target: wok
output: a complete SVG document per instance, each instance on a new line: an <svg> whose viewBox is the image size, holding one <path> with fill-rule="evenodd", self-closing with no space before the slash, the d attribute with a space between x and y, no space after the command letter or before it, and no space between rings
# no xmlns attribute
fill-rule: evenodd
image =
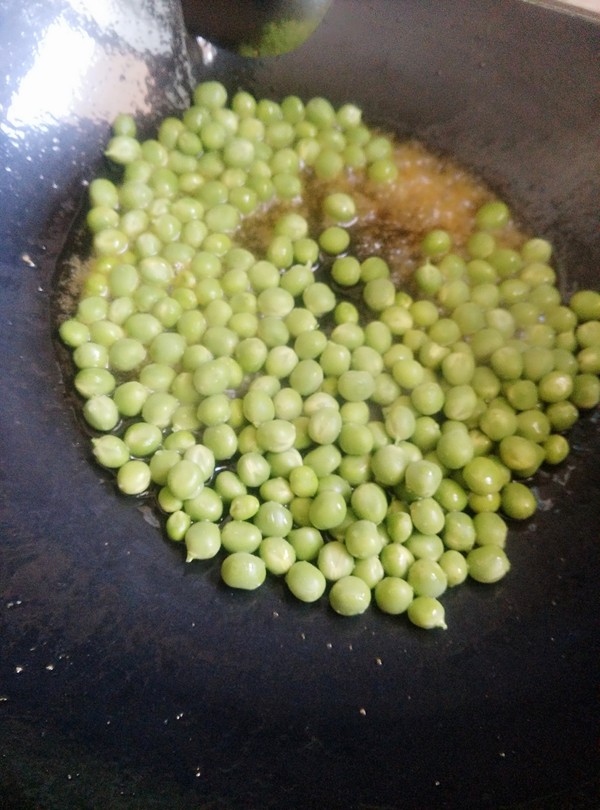
<svg viewBox="0 0 600 810"><path fill-rule="evenodd" d="M185 34L179 4L164 0L96 4L79 0L50 0L19 5L1 2L2 109L0 360L2 428L0 432L0 646L0 805L4 808L453 808L568 808L597 806L600 498L598 413L586 415L572 433L573 457L552 475L540 474L536 485L541 507L534 520L510 531L511 574L496 586L465 585L445 597L449 630L425 633L376 612L349 620L289 600L276 582L248 595L220 587L216 566L184 565L180 548L166 541L147 505L117 497L110 481L94 464L69 399L56 342L53 304L57 267L90 178L104 169L102 151L114 114L130 110L148 134L159 118L184 105L191 82L211 76L268 97L321 95L362 105L368 120L420 138L475 170L510 203L522 222L554 242L564 291L598 284L600 176L599 19L555 4L500 0L368 0L336 0L315 35L297 51L272 59L247 60L197 43Z"/></svg>

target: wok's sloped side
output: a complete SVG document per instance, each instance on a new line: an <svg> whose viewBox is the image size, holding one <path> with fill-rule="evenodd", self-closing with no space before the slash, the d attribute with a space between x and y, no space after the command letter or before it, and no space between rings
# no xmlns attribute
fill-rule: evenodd
<svg viewBox="0 0 600 810"><path fill-rule="evenodd" d="M48 239L47 221L66 206L66 216L72 215L74 203L83 191L82 183L90 179L96 171L107 169L101 157L113 120L121 111L134 114L142 131L157 123L160 117L183 107L189 99L190 75L181 10L176 0L140 0L133 5L126 2L99 5L87 0L50 0L34 8L18 4L2 19L0 72L7 78L0 92L0 158L3 171L0 181L0 204L3 214L0 224L2 255L6 260L11 250L18 259L18 248L34 234Z"/></svg>
<svg viewBox="0 0 600 810"><path fill-rule="evenodd" d="M491 588L468 586L448 595L449 630L426 635L375 612L348 622L321 609L291 602L278 582L248 596L219 587L217 566L184 565L181 549L164 541L143 504L117 497L108 477L91 464L87 444L68 405L54 347L50 304L56 259L84 186L99 166L111 118L117 110L136 113L146 127L183 103L189 78L179 13L167 0L139 4L133 35L89 12L92 2L48 2L42 27L23 11L16 12L1 59L9 77L4 105L0 286L1 473L0 592L0 716L2 720L0 787L13 806L76 807L314 807L493 808L543 798L545 810L584 795L595 770L600 559L596 531L600 517L597 418L584 419L573 435L574 464L539 484L544 508L532 523L510 533L511 577ZM482 173L537 230L555 241L568 286L597 284L598 131L597 78L598 26L589 20L512 0L442 4L417 0L336 0L321 27L301 49L284 57L247 62L220 52L206 65L191 43L194 79L214 77L264 96L320 95L361 104L368 119L420 137ZM26 84L43 40L52 53L45 65L53 87L64 83L72 92L27 110ZM84 71L74 57L65 71L64 47L47 32L59 29L92 50ZM126 15L130 2L112 5Z"/></svg>

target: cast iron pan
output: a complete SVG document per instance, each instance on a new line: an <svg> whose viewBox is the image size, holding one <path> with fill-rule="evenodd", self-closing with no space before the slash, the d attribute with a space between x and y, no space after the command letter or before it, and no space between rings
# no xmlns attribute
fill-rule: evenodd
<svg viewBox="0 0 600 810"><path fill-rule="evenodd" d="M598 413L585 416L573 433L573 461L536 483L542 509L532 522L510 532L511 574L498 586L465 585L445 597L450 629L426 634L373 611L349 621L287 599L277 584L250 595L219 587L216 567L184 566L181 550L165 541L148 507L119 497L89 456L88 445L66 395L52 319L55 270L89 179L104 168L101 155L111 120L118 111L133 111L148 133L159 118L184 104L191 81L213 76L265 96L324 94L337 103L350 100L364 106L367 119L415 135L478 171L531 227L555 242L564 290L598 284L600 175L599 28L597 19L517 0L369 0L337 0L314 37L293 54L255 62L204 49L185 37L179 5L165 0L113 3L51 0L21 5L1 3L1 125L0 533L0 806L4 808L408 808L593 807L597 806L600 504Z"/></svg>

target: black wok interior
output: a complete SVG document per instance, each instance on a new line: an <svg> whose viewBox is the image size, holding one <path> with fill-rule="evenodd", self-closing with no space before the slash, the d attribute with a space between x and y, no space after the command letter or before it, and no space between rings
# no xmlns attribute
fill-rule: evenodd
<svg viewBox="0 0 600 810"><path fill-rule="evenodd" d="M133 112L146 133L165 115L184 106L192 82L209 77L277 100L290 93L360 104L368 121L420 139L473 169L504 197L533 232L553 240L563 291L598 285L600 173L600 18L563 9L559 4L501 0L335 0L319 30L301 48L280 58L249 60L197 45L183 30L180 6L170 0L140 0L133 37L123 19L129 4L109 20L82 12L80 4L54 0L1 11L0 88L0 310L0 807L45 810L80 808L370 808L596 808L598 791L598 680L600 613L600 497L598 412L585 415L572 433L573 457L554 474L540 473L535 485L542 508L527 525L510 527L511 575L493 587L470 584L446 595L448 631L425 633L375 611L347 620L289 599L278 582L247 595L221 587L216 564L184 566L181 549L166 541L147 505L117 497L110 479L91 462L88 445L68 398L53 321L56 271L90 178L106 169L101 153L116 112ZM30 85L45 48L50 48L48 95L36 97ZM65 61L56 32L81 45Z"/></svg>

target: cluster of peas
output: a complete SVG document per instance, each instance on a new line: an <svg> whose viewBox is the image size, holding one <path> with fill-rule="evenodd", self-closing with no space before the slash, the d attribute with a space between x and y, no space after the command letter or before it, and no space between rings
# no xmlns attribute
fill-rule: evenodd
<svg viewBox="0 0 600 810"><path fill-rule="evenodd" d="M565 307L556 288L549 243L533 237L516 249L502 245L502 233L511 216L502 201L487 202L476 214L474 231L460 256L446 231L434 229L423 238L414 298L394 286L385 260L375 256L362 261L352 255L349 225L357 218L354 198L335 189L335 177L350 169L384 185L397 177L390 141L362 125L360 110L349 103L336 111L325 99L286 98L279 104L238 91L228 105L223 85L207 81L196 88L192 105L181 117L163 121L156 140L137 141L133 119L119 116L106 155L125 170L120 185L100 177L91 182L88 225L93 235L93 259L74 315L60 324L60 337L72 350L76 389L84 399L83 415L94 432L93 452L100 464L115 471L119 491L136 496L154 489L171 540L185 542L188 561L212 559L223 550L222 579L232 588L255 589L270 573L284 577L289 590L302 602L318 601L327 590L332 609L343 615L361 614L373 600L387 614L405 614L417 627L446 627L440 595L468 577L487 583L498 581L510 568L504 549L508 519L527 519L537 509L534 494L524 482L544 463L559 464L570 451L564 432L600 400L600 293L579 290ZM263 259L232 240L241 220L274 199L290 200L290 209L279 217ZM326 224L316 240L292 203L301 198L303 170L333 184L323 203ZM326 264L327 278L314 270Z"/></svg>

